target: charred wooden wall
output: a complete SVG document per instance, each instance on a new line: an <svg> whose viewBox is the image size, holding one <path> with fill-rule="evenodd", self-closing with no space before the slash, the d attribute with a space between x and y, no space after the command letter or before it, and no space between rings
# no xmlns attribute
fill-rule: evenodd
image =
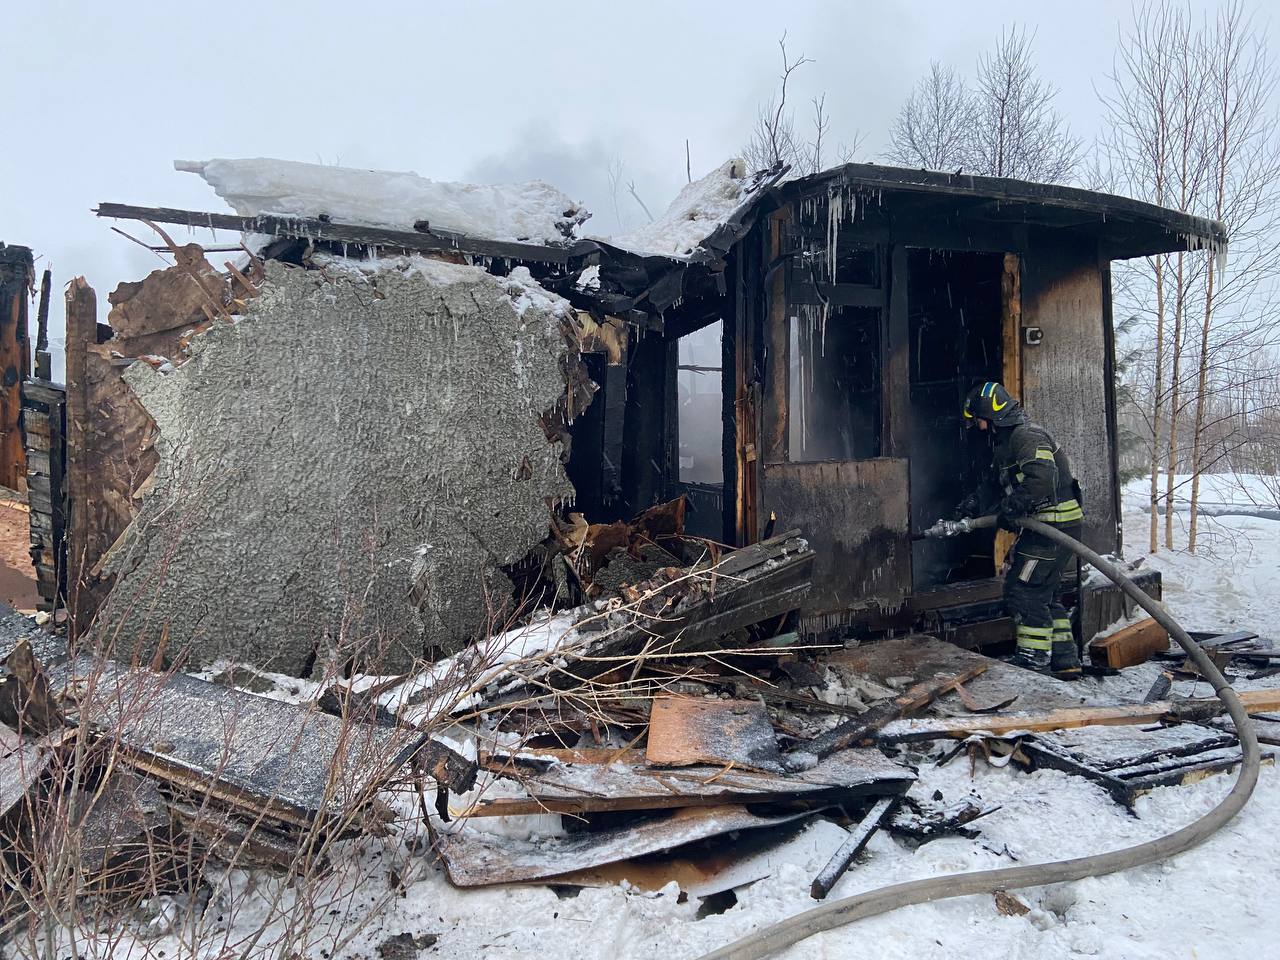
<svg viewBox="0 0 1280 960"><path fill-rule="evenodd" d="M1118 548L1118 528L1114 423L1111 400L1111 340L1106 320L1109 315L1110 290L1094 244L1040 233L1024 258L1023 291L1023 328L1039 328L1043 337L1037 345L1024 344L1022 351L1023 400L1032 419L1045 427L1066 450L1085 496L1085 543L1102 552Z"/></svg>
<svg viewBox="0 0 1280 960"><path fill-rule="evenodd" d="M996 346L983 371L959 370L962 379L1006 377L1032 417L1051 431L1071 456L1086 497L1086 540L1097 549L1112 550L1118 547L1109 274L1095 238L1087 233L1039 228L1020 222L984 222L970 219L936 199L858 199L856 219L840 227L861 244L879 249L883 282L875 289L825 284L825 294L817 297L812 269L785 266L803 255L809 197L760 218L754 230L735 247L733 257L748 265L733 328L726 327L725 362L736 361L736 470L727 471L740 542L750 542L754 523L762 525L776 512L780 526L797 526L821 548L807 612L826 623L839 608L896 610L915 590L909 535L936 517L913 516L911 469L932 432L950 424L921 424L913 397L913 342L908 287L912 250L992 255L996 302L964 303L964 311L978 311ZM789 325L794 314L846 303L882 309L880 360L882 436L878 456L865 459L788 462ZM962 579L927 592L962 594L970 581ZM972 383L957 381L956 411ZM1027 328L1038 328L1044 335L1034 346L1026 338ZM966 493L956 466L956 502ZM990 578L998 561L995 549L986 574ZM933 462L915 469L948 469Z"/></svg>
<svg viewBox="0 0 1280 960"><path fill-rule="evenodd" d="M30 553L35 571L42 609L54 610L65 595L65 558L64 543L66 512L64 498L65 456L65 388L45 380L27 380L23 385L23 413L30 528Z"/></svg>
<svg viewBox="0 0 1280 960"><path fill-rule="evenodd" d="M24 489L26 482L25 453L21 431L22 381L29 375L31 367L31 352L27 329L28 302L34 279L33 257L30 248L0 243L0 485L19 491Z"/></svg>
<svg viewBox="0 0 1280 960"><path fill-rule="evenodd" d="M156 425L122 377L134 360L121 355L129 350L124 343L105 344L114 331L97 322L97 295L81 277L71 282L66 293L66 490L67 516L66 559L66 602L74 634L85 631L112 587L115 578L104 571L104 558L138 513L144 484L149 480L159 459L154 448Z"/></svg>

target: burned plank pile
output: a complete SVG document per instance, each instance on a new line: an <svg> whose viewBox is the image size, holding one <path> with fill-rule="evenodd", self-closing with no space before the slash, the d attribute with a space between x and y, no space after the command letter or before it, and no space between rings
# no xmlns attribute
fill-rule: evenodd
<svg viewBox="0 0 1280 960"><path fill-rule="evenodd" d="M682 533L681 503L650 510L629 523L593 525L574 519L556 529L551 550L583 604L553 617L547 613L378 694L377 707L400 724L437 724L446 713L458 724L450 736L473 737L479 764L479 788L439 803L429 825L445 875L460 888L528 881L570 886L622 880L645 884L665 875L682 875L703 892L757 869L747 862L821 821L837 831L827 868L815 880L815 896L825 896L879 827L892 827L899 802L916 778L913 768L877 749L878 730L897 718L914 713L987 670L984 657L957 666L944 657L913 664L907 676L841 683L841 698L828 702L819 696L831 676L830 648L804 643L789 626L808 589L814 553L793 531L725 554ZM539 817L541 837L525 840L485 827L494 817ZM903 828L921 835L922 828L908 815Z"/></svg>
<svg viewBox="0 0 1280 960"><path fill-rule="evenodd" d="M61 887L128 905L148 896L190 892L210 867L264 867L294 873L325 863L336 841L364 834L386 834L391 816L379 794L435 761L426 771L446 777L452 789L467 789L476 768L418 731L350 721L324 713L313 704L296 704L257 696L180 673L129 668L103 658L71 655L61 640L11 612L0 618L0 866L5 882L0 898L0 929L11 930L43 904L56 903ZM50 889L51 863L62 880Z"/></svg>

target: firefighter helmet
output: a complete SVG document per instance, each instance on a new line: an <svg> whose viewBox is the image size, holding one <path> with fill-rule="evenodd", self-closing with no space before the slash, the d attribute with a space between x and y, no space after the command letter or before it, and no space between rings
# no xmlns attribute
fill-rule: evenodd
<svg viewBox="0 0 1280 960"><path fill-rule="evenodd" d="M985 420L997 426L1011 426L1026 422L1026 417L1019 402L998 382L986 382L972 389L964 402L963 413L967 426L977 419Z"/></svg>

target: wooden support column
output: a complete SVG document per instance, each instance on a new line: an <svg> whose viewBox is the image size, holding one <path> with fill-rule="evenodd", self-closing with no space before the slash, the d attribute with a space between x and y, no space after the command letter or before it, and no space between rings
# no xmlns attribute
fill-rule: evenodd
<svg viewBox="0 0 1280 960"><path fill-rule="evenodd" d="M52 381L51 356L48 349L48 320L52 283L51 269L44 269L41 282L37 320L37 337L35 351L36 367L35 378L47 381Z"/></svg>
<svg viewBox="0 0 1280 960"><path fill-rule="evenodd" d="M757 375L756 354L756 338L763 335L770 339L779 327L785 329L787 321L787 298L785 270L776 269L768 286L768 307L764 319L764 331L748 319L735 338L735 403L737 498L736 512L739 545L755 543L759 536L761 444L759 434L761 415L761 384ZM789 206L770 214L768 222L768 262L770 266L777 264L782 253L784 231L791 214ZM770 349L767 366L772 371L777 365L778 359Z"/></svg>
<svg viewBox="0 0 1280 960"><path fill-rule="evenodd" d="M889 308L882 324L883 379L882 384L882 457L909 458L910 454L910 381L911 377L908 302L909 269L907 246L895 242L889 257Z"/></svg>
<svg viewBox="0 0 1280 960"><path fill-rule="evenodd" d="M1005 253L1002 276L1002 380L1009 393L1018 400L1022 400L1022 306L1021 283L1021 257L1014 253ZM1015 533L998 529L995 540L994 555L996 571L1000 570L1017 537Z"/></svg>
<svg viewBox="0 0 1280 960"><path fill-rule="evenodd" d="M788 461L790 384L790 328L786 306L786 266L779 264L770 280L769 314L764 339L767 346L762 446L765 463L778 463ZM772 260L776 264L780 249L779 233L785 225L788 211L778 211L771 221L771 240L770 247Z"/></svg>
<svg viewBox="0 0 1280 960"><path fill-rule="evenodd" d="M31 354L27 328L29 292L32 288L34 275L33 260L30 249L22 246L6 246L0 242L0 485L19 492L26 491L26 458L21 430L22 382L29 376L31 368Z"/></svg>
<svg viewBox="0 0 1280 960"><path fill-rule="evenodd" d="M93 613L87 592L81 589L87 570L91 507L91 488L89 439L91 434L87 371L88 349L97 344L97 310L95 293L83 277L77 277L69 285L65 294L66 318L66 413L67 581L68 596L66 605L70 615L70 631L73 638L85 630Z"/></svg>
<svg viewBox="0 0 1280 960"><path fill-rule="evenodd" d="M1016 399L1022 399L1022 329L1021 257L1014 253L1005 253L1002 277L1003 341L1002 347L1003 381L1006 388Z"/></svg>

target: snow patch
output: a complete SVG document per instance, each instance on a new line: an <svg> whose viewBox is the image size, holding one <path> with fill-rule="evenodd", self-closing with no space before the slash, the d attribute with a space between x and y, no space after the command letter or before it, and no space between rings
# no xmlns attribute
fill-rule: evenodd
<svg viewBox="0 0 1280 960"><path fill-rule="evenodd" d="M681 190L662 217L628 234L606 239L611 245L640 254L687 258L745 202L759 182L758 178L747 178L744 159L731 159L700 179L689 184Z"/></svg>
<svg viewBox="0 0 1280 960"><path fill-rule="evenodd" d="M432 181L414 173L366 170L265 158L174 161L175 170L199 174L241 217L263 214L315 218L325 214L335 222L387 227L410 232L424 220L431 229L493 239L542 243L561 243L574 237L575 229L591 215L582 205L543 181L496 185L479 185Z"/></svg>

